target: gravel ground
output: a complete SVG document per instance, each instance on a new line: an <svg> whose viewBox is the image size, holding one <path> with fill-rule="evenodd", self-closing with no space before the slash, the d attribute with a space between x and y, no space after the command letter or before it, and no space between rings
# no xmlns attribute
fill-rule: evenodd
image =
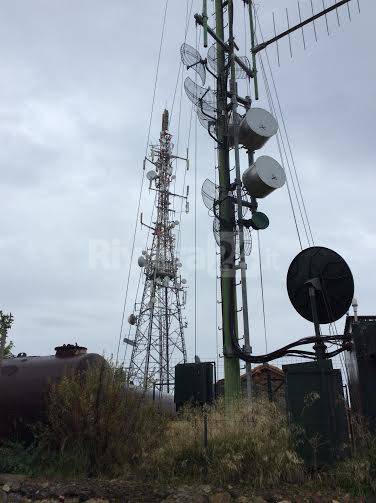
<svg viewBox="0 0 376 503"><path fill-rule="evenodd" d="M121 479L110 480L96 479L89 479L73 481L50 480L24 477L20 475L12 475L2 474L0 478L0 503L29 503L33 502L44 503L114 503L152 503L156 502L173 503L314 503L376 503L376 497L364 498L341 494L332 494L327 491L314 491L310 488L294 486L288 486L274 490L257 491L256 493L246 486L229 486L220 488L209 485L186 485L176 484L164 485L143 481L130 475Z"/></svg>

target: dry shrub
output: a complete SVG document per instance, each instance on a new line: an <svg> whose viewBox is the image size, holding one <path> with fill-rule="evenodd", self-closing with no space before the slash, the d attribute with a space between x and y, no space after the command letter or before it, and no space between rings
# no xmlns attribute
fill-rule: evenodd
<svg viewBox="0 0 376 503"><path fill-rule="evenodd" d="M329 475L329 479L331 483L340 488L358 495L376 495L376 435L370 431L367 422L363 417L353 417L352 422L354 441L354 447L352 456L345 460L339 463Z"/></svg>
<svg viewBox="0 0 376 503"><path fill-rule="evenodd" d="M303 472L302 462L293 450L291 435L285 418L275 404L262 400L254 401L240 400L228 408L221 402L206 411L195 409L186 409L178 419L171 422L160 448L153 453L149 460L162 478L171 476L199 479L205 479L219 483L246 481L257 487L263 487L285 481L301 480ZM208 446L204 447L204 414L207 414L208 432Z"/></svg>
<svg viewBox="0 0 376 503"><path fill-rule="evenodd" d="M104 475L115 476L123 473L127 466L139 465L146 454L157 445L167 420L166 416L154 408L150 402L145 402L142 396L126 389L124 375L121 370L116 370L110 365L105 364L93 366L83 373L74 373L64 378L51 389L48 407L48 423L40 427L37 437L40 454L41 470L68 475Z"/></svg>

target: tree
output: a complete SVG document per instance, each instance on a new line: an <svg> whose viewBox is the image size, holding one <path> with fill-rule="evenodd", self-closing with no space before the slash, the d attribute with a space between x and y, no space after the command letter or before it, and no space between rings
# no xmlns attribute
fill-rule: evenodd
<svg viewBox="0 0 376 503"><path fill-rule="evenodd" d="M7 336L8 332L12 325L14 319L12 313L4 314L0 309L0 365L1 365L3 358L9 355L13 346L13 342L6 343Z"/></svg>
<svg viewBox="0 0 376 503"><path fill-rule="evenodd" d="M5 344L4 353L4 358L8 358L12 356L12 350L14 346L14 342L10 340L8 344Z"/></svg>

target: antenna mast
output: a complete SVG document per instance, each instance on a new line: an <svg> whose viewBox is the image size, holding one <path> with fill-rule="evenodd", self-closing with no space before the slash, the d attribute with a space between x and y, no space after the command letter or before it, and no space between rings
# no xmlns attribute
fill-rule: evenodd
<svg viewBox="0 0 376 503"><path fill-rule="evenodd" d="M181 265L177 255L174 229L180 222L174 219L175 210L171 209L171 198L176 196L186 201L187 197L171 193L171 184L174 180L172 159L184 159L188 164L188 160L172 155L172 135L168 132L169 118L168 112L166 109L162 116L162 129L160 135L159 144L151 147L151 159L145 159L145 163L150 162L156 169L148 172L146 176L150 182L150 189L156 192L156 219L152 227L143 223L141 213L141 224L149 229L153 235L151 247L143 251L138 260L138 264L144 271L144 286L140 304L129 317L129 323L136 326L134 341L126 338L125 342L133 346L128 374L128 381L145 389L152 387L161 391L170 392L173 386L175 364L187 362L184 329L187 325L183 320L182 312L186 298L186 280L181 278L179 270Z"/></svg>
<svg viewBox="0 0 376 503"><path fill-rule="evenodd" d="M240 359L246 362L248 396L251 392L251 363L263 363L284 355L297 354L311 358L315 353L294 348L309 342L323 344L316 329L316 336L297 341L275 351L261 356L252 355L249 335L246 266L245 258L247 241L244 234L250 235L250 228L258 231L268 228L269 218L258 210L259 201L286 183L286 176L283 167L271 157L262 154L255 160L255 152L263 147L270 138L278 133L278 122L268 111L254 106L249 96L241 97L238 92L237 79L243 75L254 80L254 100L258 100L259 94L257 76L256 55L275 42L278 52L278 41L301 29L305 45L303 27L312 24L315 30L315 21L349 3L352 0L342 0L302 21L299 2L298 7L300 23L291 27L287 13L288 29L257 46L253 0L241 0L248 5L252 64L250 64L247 57L240 57L235 53L238 49L233 32L234 16L234 0L215 0L215 30L207 25L207 2L203 1L203 15L195 14L196 23L203 27L205 42L208 34L216 43L209 48L206 59L202 59L198 51L184 44L181 49L182 60L188 69L192 68L200 77L205 87L205 68L216 80L216 91L198 85L188 76L184 84L187 95L197 108L197 114L200 122L217 142L219 181L219 187L207 179L202 186L202 194L204 203L214 216L213 232L220 249L220 270L224 366L225 372L225 397L231 400L240 394ZM237 284L241 286L244 346L240 347L238 333ZM241 176L240 147L248 153L248 166ZM230 149L234 149L235 179L231 180ZM331 358L336 352L326 352L324 358ZM252 215L250 219L245 219L244 215L249 209ZM343 340L343 345L337 352L345 351L347 342ZM240 273L240 283L235 282L238 269ZM227 30L224 22L226 9ZM325 340L330 340L330 336L325 336Z"/></svg>
<svg viewBox="0 0 376 503"><path fill-rule="evenodd" d="M220 251L220 275L222 302L222 321L224 356L225 388L225 397L230 398L240 395L240 369L239 358L234 357L232 339L233 335L237 336L237 311L236 288L235 252L235 238L234 234L235 222L235 214L234 201L228 197L231 183L230 176L229 145L229 138L227 132L227 119L228 115L227 104L228 70L225 63L225 50L221 43L217 40L217 124L219 189ZM221 41L225 41L224 26L224 9L222 0L215 0L216 35Z"/></svg>

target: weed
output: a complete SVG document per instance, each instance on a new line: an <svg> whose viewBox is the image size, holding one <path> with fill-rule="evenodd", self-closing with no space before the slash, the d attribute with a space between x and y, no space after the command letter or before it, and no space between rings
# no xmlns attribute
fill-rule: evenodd
<svg viewBox="0 0 376 503"><path fill-rule="evenodd" d="M262 487L284 481L300 480L303 474L302 463L293 450L291 435L285 418L274 404L264 400L254 401L240 400L232 405L231 410L225 408L223 402L219 402L213 407L204 412L197 409L186 409L178 420L171 422L159 449L152 453L150 460L160 477L168 477L172 475L189 479L205 479L219 483L245 481L249 482L255 487ZM205 449L203 437L203 413L207 414L208 422L208 444Z"/></svg>
<svg viewBox="0 0 376 503"><path fill-rule="evenodd" d="M48 420L46 424L39 426L37 436L41 469L46 473L56 473L66 475L103 475L116 476L122 474L126 466L138 464L145 454L159 441L161 430L166 422L165 416L151 405L145 402L142 395L127 390L123 373L106 364L93 366L83 373L75 373L67 376L51 388L47 414Z"/></svg>

